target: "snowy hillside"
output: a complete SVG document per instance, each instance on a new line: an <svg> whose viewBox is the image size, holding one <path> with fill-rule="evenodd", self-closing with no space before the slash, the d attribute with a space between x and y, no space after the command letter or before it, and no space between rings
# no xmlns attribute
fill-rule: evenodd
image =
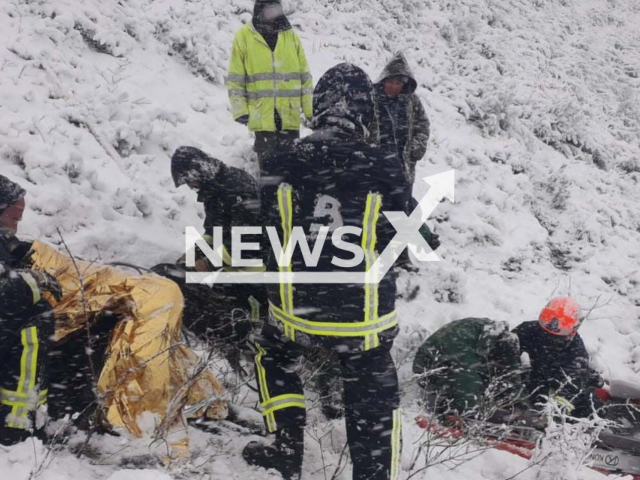
<svg viewBox="0 0 640 480"><path fill-rule="evenodd" d="M418 92L432 123L428 154L418 167L418 178L450 168L456 169L456 203L442 202L431 222L441 236L440 263L423 265L418 273L402 275L399 289L405 296L419 286L416 298L400 301L402 332L395 345L405 392L403 478L410 476L420 432L414 424L416 387L410 376L411 352L427 334L451 320L473 315L508 321L512 326L534 318L551 295L572 293L591 312L581 332L603 376L640 381L640 7L636 0L290 0L285 10L303 42L315 81L330 67L342 61L355 62L375 78L395 51L404 50L419 81ZM125 261L147 267L180 256L185 225L201 225L194 194L185 187L176 190L169 174L169 157L179 145L194 145L229 163L255 172L252 138L244 127L232 121L224 82L233 34L252 15L252 0L5 0L0 5L0 171L27 188L27 211L19 234L61 244L61 234L75 255L100 262ZM149 440L93 439L97 459L76 458L65 449L50 455L30 444L0 452L1 478L54 480L67 479L266 478L265 472L246 467L238 454L250 437L238 433L220 437L193 431L194 458L190 467L174 472L144 463L150 471L134 471L137 456L149 453ZM536 473L525 461L504 452L491 451L455 470L440 464L411 478L533 480ZM308 437L304 479L329 480L337 464L346 437L340 422L327 426L318 411L310 412L315 436L334 428L323 444ZM586 469L575 478L605 478ZM414 189L419 199L428 187L419 181ZM348 468L337 479L351 478Z"/></svg>

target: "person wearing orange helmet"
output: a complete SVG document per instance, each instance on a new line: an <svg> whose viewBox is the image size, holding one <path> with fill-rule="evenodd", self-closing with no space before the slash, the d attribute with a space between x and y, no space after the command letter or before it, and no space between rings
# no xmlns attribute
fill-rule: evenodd
<svg viewBox="0 0 640 480"><path fill-rule="evenodd" d="M512 331L519 337L521 352L529 355L530 369L527 384L533 403L545 402L545 397L553 396L569 408L570 414L576 417L586 417L592 413L593 405L599 405L593 394L593 389L603 385L603 379L590 365L590 356L578 331L585 317L577 301L570 296L552 298L542 310L537 321L524 322Z"/></svg>

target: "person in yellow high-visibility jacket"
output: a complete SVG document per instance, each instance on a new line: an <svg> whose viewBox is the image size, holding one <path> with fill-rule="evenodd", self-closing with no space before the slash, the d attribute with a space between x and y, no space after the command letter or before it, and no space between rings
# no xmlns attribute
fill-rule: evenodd
<svg viewBox="0 0 640 480"><path fill-rule="evenodd" d="M300 40L284 14L280 0L256 0L252 22L245 25L237 33L234 40L227 79L227 84L233 116L236 121L247 126L256 136L254 147L260 160L275 147L290 142L299 137L302 112L308 120L312 115L312 96L313 84L304 50Z"/></svg>

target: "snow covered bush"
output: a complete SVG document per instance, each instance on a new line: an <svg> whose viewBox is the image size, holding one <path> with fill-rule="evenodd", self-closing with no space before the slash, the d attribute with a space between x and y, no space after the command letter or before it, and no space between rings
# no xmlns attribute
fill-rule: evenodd
<svg viewBox="0 0 640 480"><path fill-rule="evenodd" d="M547 425L544 436L542 436L530 461L536 472L536 480L579 480L583 469L588 463L588 458L601 432L611 426L611 422L599 417L597 413L587 419L571 417L564 406L550 397L545 405L543 413L547 418Z"/></svg>

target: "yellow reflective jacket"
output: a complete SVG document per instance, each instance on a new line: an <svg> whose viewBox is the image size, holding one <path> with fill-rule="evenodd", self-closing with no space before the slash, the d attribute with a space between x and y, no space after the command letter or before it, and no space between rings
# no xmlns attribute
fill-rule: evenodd
<svg viewBox="0 0 640 480"><path fill-rule="evenodd" d="M249 119L248 127L252 131L276 132L274 115L276 108L282 120L282 130L300 130L300 110L309 119L312 115L312 102L313 84L303 47L297 34L291 29L279 33L276 49L273 53L262 36L250 22L240 29L236 34L233 45L227 81L227 85L234 119L247 115Z"/></svg>

